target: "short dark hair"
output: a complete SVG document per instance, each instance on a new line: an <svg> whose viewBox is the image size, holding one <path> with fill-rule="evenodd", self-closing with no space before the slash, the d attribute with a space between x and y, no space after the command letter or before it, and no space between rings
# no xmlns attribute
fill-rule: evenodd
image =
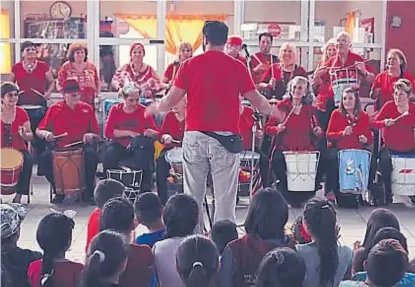
<svg viewBox="0 0 415 287"><path fill-rule="evenodd" d="M131 231L134 220L135 219L134 208L131 202L127 199L119 197L117 197L109 200L104 206L101 213L100 220L100 231L107 230L112 230L121 233L127 233Z"/></svg>
<svg viewBox="0 0 415 287"><path fill-rule="evenodd" d="M16 84L11 82L3 82L1 85L1 96L2 100L5 96L5 95L11 92L15 92L19 93L19 90Z"/></svg>
<svg viewBox="0 0 415 287"><path fill-rule="evenodd" d="M166 228L167 238L175 237L184 237L192 234L198 223L199 219L199 208L197 203L194 198L188 195L184 194L177 194L171 197L170 197L166 204L163 215L163 220L165 224Z"/></svg>
<svg viewBox="0 0 415 287"><path fill-rule="evenodd" d="M203 28L203 34L206 38L208 42L214 46L221 46L226 44L228 37L228 32L229 30L227 26L224 22L216 21L206 21Z"/></svg>
<svg viewBox="0 0 415 287"><path fill-rule="evenodd" d="M140 195L137 199L135 203L135 213L137 218L145 225L149 225L156 222L161 219L162 213L162 207L161 202L158 196L151 192L147 192Z"/></svg>
<svg viewBox="0 0 415 287"><path fill-rule="evenodd" d="M222 254L227 244L232 241L239 238L238 237L237 226L235 223L228 220L221 220L223 221L219 221L215 222L212 228L211 235L212 239L215 243L217 247L220 254Z"/></svg>
<svg viewBox="0 0 415 287"><path fill-rule="evenodd" d="M94 200L97 205L99 208L103 208L104 204L110 199L116 197L121 197L125 189L125 186L120 182L116 180L112 179L105 179L99 181L94 190Z"/></svg>
<svg viewBox="0 0 415 287"><path fill-rule="evenodd" d="M273 40L273 38L272 34L268 33L269 32L265 32L260 34L259 33L258 42L260 42L262 38L262 37L266 37L270 38L272 44Z"/></svg>
<svg viewBox="0 0 415 287"><path fill-rule="evenodd" d="M402 279L408 267L409 263L408 254L397 240L393 239L384 239L374 246L370 252L367 261L366 270L368 274L368 279L377 286L393 286Z"/></svg>
<svg viewBox="0 0 415 287"><path fill-rule="evenodd" d="M21 44L20 51L21 49L21 53L23 53L25 49L29 47L34 47L35 49L37 45L34 43L30 41L25 41Z"/></svg>

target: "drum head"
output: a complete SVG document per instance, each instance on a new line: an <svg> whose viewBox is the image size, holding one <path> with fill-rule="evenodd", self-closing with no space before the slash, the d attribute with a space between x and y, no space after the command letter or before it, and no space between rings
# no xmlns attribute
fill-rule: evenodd
<svg viewBox="0 0 415 287"><path fill-rule="evenodd" d="M250 151L244 151L240 153L240 160L243 161L254 160L258 160L260 159L260 155L258 153Z"/></svg>
<svg viewBox="0 0 415 287"><path fill-rule="evenodd" d="M166 152L165 158L168 163L182 163L183 161L183 157L182 148L174 148Z"/></svg>
<svg viewBox="0 0 415 287"><path fill-rule="evenodd" d="M28 110L33 110L40 109L43 107L39 105L20 105L20 107L25 109Z"/></svg>
<svg viewBox="0 0 415 287"><path fill-rule="evenodd" d="M12 148L1 148L1 169L10 169L12 170L17 168L23 164L23 154L19 151Z"/></svg>

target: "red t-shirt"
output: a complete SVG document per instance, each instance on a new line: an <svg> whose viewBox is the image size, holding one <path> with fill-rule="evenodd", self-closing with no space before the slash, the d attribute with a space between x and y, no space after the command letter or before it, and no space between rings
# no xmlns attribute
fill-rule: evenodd
<svg viewBox="0 0 415 287"><path fill-rule="evenodd" d="M46 89L47 83L46 74L50 69L48 64L44 62L37 60L36 62L36 66L32 72L28 73L23 67L23 63L21 62L16 63L12 68L12 72L15 76L16 83L19 87L20 91L25 91L20 94L18 104L20 105L24 104L29 105L39 105L46 106L46 102L45 99L34 92L30 89L34 89L44 95Z"/></svg>
<svg viewBox="0 0 415 287"><path fill-rule="evenodd" d="M382 129L382 133L384 141L384 145L388 148L400 152L407 152L415 150L415 146L414 131L413 131L415 120L415 103L409 103L409 115L403 117L396 121L393 125L389 127L385 127L384 119L388 118L390 119L394 119L401 115L397 109L397 107L394 101L389 101L384 105L376 116L372 123L372 127L376 129Z"/></svg>
<svg viewBox="0 0 415 287"><path fill-rule="evenodd" d="M64 148L65 145L84 140L83 139L83 135L87 133L93 133L99 135L99 128L97 119L93 108L87 103L80 101L73 110L71 109L63 99L50 107L38 127L39 130L47 130L53 132L54 135L59 135L67 133L67 136L62 137L57 140L56 143L59 148Z"/></svg>
<svg viewBox="0 0 415 287"><path fill-rule="evenodd" d="M381 107L387 102L391 100L393 100L394 89L394 85L396 81L400 79L400 77L393 77L387 72L389 71L384 71L382 72L376 76L372 86L372 90L380 89L380 93L379 97L380 103L380 107ZM403 74L403 78L409 80L411 83L414 90L415 87L415 79L409 73L405 72Z"/></svg>
<svg viewBox="0 0 415 287"><path fill-rule="evenodd" d="M29 117L26 111L22 108L17 106L16 109L15 119L14 120L11 124L11 147L18 150L27 150L27 145L26 143L20 135L19 132L19 128L29 121ZM1 123L1 147L10 147L10 146L6 144L5 133L5 124L2 120Z"/></svg>
<svg viewBox="0 0 415 287"><path fill-rule="evenodd" d="M175 86L187 92L186 118L186 131L216 131L231 132L235 134L239 134L239 95L255 90L255 86L250 76L246 66L241 62L235 59L221 51L207 51L207 52L189 59L181 64L174 82Z"/></svg>
<svg viewBox="0 0 415 287"><path fill-rule="evenodd" d="M326 135L328 142L329 147L335 146L338 150L349 149L364 149L365 145L361 144L358 139L359 135L364 135L368 140L366 145L370 145L373 141L372 133L370 129L369 118L368 114L363 111L360 111L357 119L352 120L346 115L341 112L339 108L333 111L330 119L327 130ZM343 136L343 130L348 126L353 126L353 130L351 135L347 136Z"/></svg>
<svg viewBox="0 0 415 287"><path fill-rule="evenodd" d="M239 54L237 54L239 55L235 58L240 61L246 66L247 66L247 62L246 58L242 56Z"/></svg>
<svg viewBox="0 0 415 287"><path fill-rule="evenodd" d="M87 234L85 251L86 253L90 244L90 243L95 235L99 233L100 227L100 220L101 210L100 208L96 208L90 215L88 220L87 229Z"/></svg>
<svg viewBox="0 0 415 287"><path fill-rule="evenodd" d="M154 267L153 258L152 252L148 245L144 245L130 244L130 248L128 258L128 262L125 271L121 274L120 279L120 286L127 287L146 287L150 286L154 271Z"/></svg>
<svg viewBox="0 0 415 287"><path fill-rule="evenodd" d="M269 54L270 55L265 55L260 52L258 52L251 56L250 64L251 62L252 76L255 84L259 84L260 83L263 76L264 72L254 72L254 68L258 66L260 62L269 66L271 65L271 61L273 65L274 64L278 62L278 60L277 56ZM272 57L272 62L271 59L271 55ZM259 63L257 59L259 59Z"/></svg>
<svg viewBox="0 0 415 287"><path fill-rule="evenodd" d="M278 119L274 117L271 117L266 124L264 129L267 134L275 137L273 146L278 150L293 151L312 151L316 149L316 142L312 133L313 128L320 125L316 116L315 115L315 108L311 105L306 105L301 108L301 112L297 115L293 112L285 123L286 129L277 135L277 127L278 123L283 123L285 120ZM288 99L278 102L277 107L284 115L282 118L286 118L292 109L293 108L291 100Z"/></svg>
<svg viewBox="0 0 415 287"><path fill-rule="evenodd" d="M242 136L243 140L243 149L246 150L251 150L252 148L252 129L254 122L253 113L253 109L247 106L243 106L243 110L241 114L240 115L239 123L240 135Z"/></svg>
<svg viewBox="0 0 415 287"><path fill-rule="evenodd" d="M177 74L177 70L178 70L180 64L178 62L174 62L170 64L169 64L165 71L164 76L164 77L168 79L169 82L172 81L174 75L175 76Z"/></svg>
<svg viewBox="0 0 415 287"><path fill-rule="evenodd" d="M161 126L160 133L162 135L167 134L171 135L174 139L181 142L183 140L184 134L185 122L184 120L180 122L173 111L169 111L165 116L163 120L163 122Z"/></svg>
<svg viewBox="0 0 415 287"><path fill-rule="evenodd" d="M138 133L143 134L146 129L152 129L158 131L153 117L145 117L145 111L146 107L138 103L135 111L131 113L126 113L124 110L124 103L119 103L112 106L109 112L105 125L104 133L105 137L115 141L122 145L126 147L131 143L131 137L114 138L114 129L132 131Z"/></svg>
<svg viewBox="0 0 415 287"><path fill-rule="evenodd" d="M73 287L77 286L80 274L84 266L83 264L69 261L59 262L54 263L54 271L53 275L52 280L54 286L65 287ZM40 275L42 268L42 260L38 260L30 263L28 270L28 280L31 287L40 287Z"/></svg>
<svg viewBox="0 0 415 287"><path fill-rule="evenodd" d="M63 64L58 73L58 84L61 88L63 82L68 79L73 79L77 80L80 86L81 90L81 100L89 104L93 107L95 106L94 100L97 93L97 86L100 81L97 70L95 66L92 62L86 62L85 68L81 71L76 70L72 62L68 61Z"/></svg>

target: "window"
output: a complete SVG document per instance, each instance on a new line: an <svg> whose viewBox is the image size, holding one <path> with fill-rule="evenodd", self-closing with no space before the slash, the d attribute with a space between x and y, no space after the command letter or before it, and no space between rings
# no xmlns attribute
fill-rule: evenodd
<svg viewBox="0 0 415 287"><path fill-rule="evenodd" d="M11 71L12 66L16 63L15 50L15 44L9 43L0 43L0 59L2 59L0 62L0 73L1 81L8 81Z"/></svg>
<svg viewBox="0 0 415 287"><path fill-rule="evenodd" d="M15 27L14 23L15 19L14 15L15 13L14 8L15 10L15 5L14 1L2 1L1 5L0 24L0 38L5 39L15 38Z"/></svg>

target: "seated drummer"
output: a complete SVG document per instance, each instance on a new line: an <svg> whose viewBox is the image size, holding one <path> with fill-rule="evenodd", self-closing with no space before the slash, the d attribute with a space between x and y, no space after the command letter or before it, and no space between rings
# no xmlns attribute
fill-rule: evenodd
<svg viewBox="0 0 415 287"><path fill-rule="evenodd" d="M159 134L153 117L145 115L145 106L139 104L140 90L133 84L128 84L118 91L124 102L113 105L110 110L105 125L104 132L105 138L110 139L109 143L105 149L103 162L105 174L108 169L118 169L121 161L128 161L127 167L143 170L143 174L141 188L142 191L146 191L151 190L152 175L154 160L154 139L158 138ZM143 146L142 152L146 155L144 160L138 160L134 158L134 153L128 149L129 145L134 141L141 142Z"/></svg>
<svg viewBox="0 0 415 287"><path fill-rule="evenodd" d="M167 190L168 192L167 182L170 172L171 165L166 161L165 156L166 152L174 147L180 147L184 136L185 121L185 117L186 97L184 97L174 108L165 115L160 131L161 137L161 143L165 146L157 159L156 167L157 185L157 192L163 206L166 204L168 197Z"/></svg>
<svg viewBox="0 0 415 287"><path fill-rule="evenodd" d="M32 173L33 159L28 150L26 142L31 141L33 137L33 133L32 132L28 114L23 108L16 106L19 98L19 90L15 84L10 82L6 82L1 85L1 101L2 105L1 114L1 148L12 148L20 151L23 155L23 166L17 183L16 194L13 200L14 203L20 203L21 201L22 195L29 195L30 181Z"/></svg>
<svg viewBox="0 0 415 287"><path fill-rule="evenodd" d="M283 151L317 151L317 140L323 136L322 130L318 121L315 115L315 109L313 106L313 97L308 80L300 76L295 76L289 83L287 89L288 93L283 100L277 103L277 107L284 115L279 119L271 117L266 124L265 129L265 133L274 137L272 144L272 158L271 165L272 169L280 183L279 185L282 191L287 191L287 178L286 173L287 169ZM320 174L317 171L316 188L319 183Z"/></svg>
<svg viewBox="0 0 415 287"><path fill-rule="evenodd" d="M95 177L98 161L98 155L92 146L99 138L99 129L98 122L93 107L86 103L81 101L80 87L77 81L73 79L69 79L63 82L62 89L63 100L51 105L38 127L36 133L40 138L44 139L50 144L47 149L40 157L40 167L46 178L54 188L53 164L52 159L52 150L57 149L61 150L78 147L83 143L86 185L87 189L85 194L83 194L84 201L88 201L93 202L93 193L95 182ZM59 203L63 201L65 195L56 194L52 202ZM80 142L80 145L71 145Z"/></svg>
<svg viewBox="0 0 415 287"><path fill-rule="evenodd" d="M343 93L339 108L334 110L329 121L326 136L328 141L327 160L327 164L325 186L325 194L328 199L333 201L337 196L337 203L341 206L341 198L339 195L339 174L338 151L346 149L359 149L361 150L368 149L368 146L372 144L373 138L370 126L369 117L367 113L361 110L361 103L357 90L348 87Z"/></svg>
<svg viewBox="0 0 415 287"><path fill-rule="evenodd" d="M384 145L379 152L378 158L381 177L385 185L386 199L387 203L392 203L393 201L391 178L392 168L391 155L415 154L415 131L414 127L415 117L415 103L410 102L409 98L413 90L410 81L403 79L399 79L394 86L394 100L386 102L372 122L372 127L376 129L382 129Z"/></svg>

